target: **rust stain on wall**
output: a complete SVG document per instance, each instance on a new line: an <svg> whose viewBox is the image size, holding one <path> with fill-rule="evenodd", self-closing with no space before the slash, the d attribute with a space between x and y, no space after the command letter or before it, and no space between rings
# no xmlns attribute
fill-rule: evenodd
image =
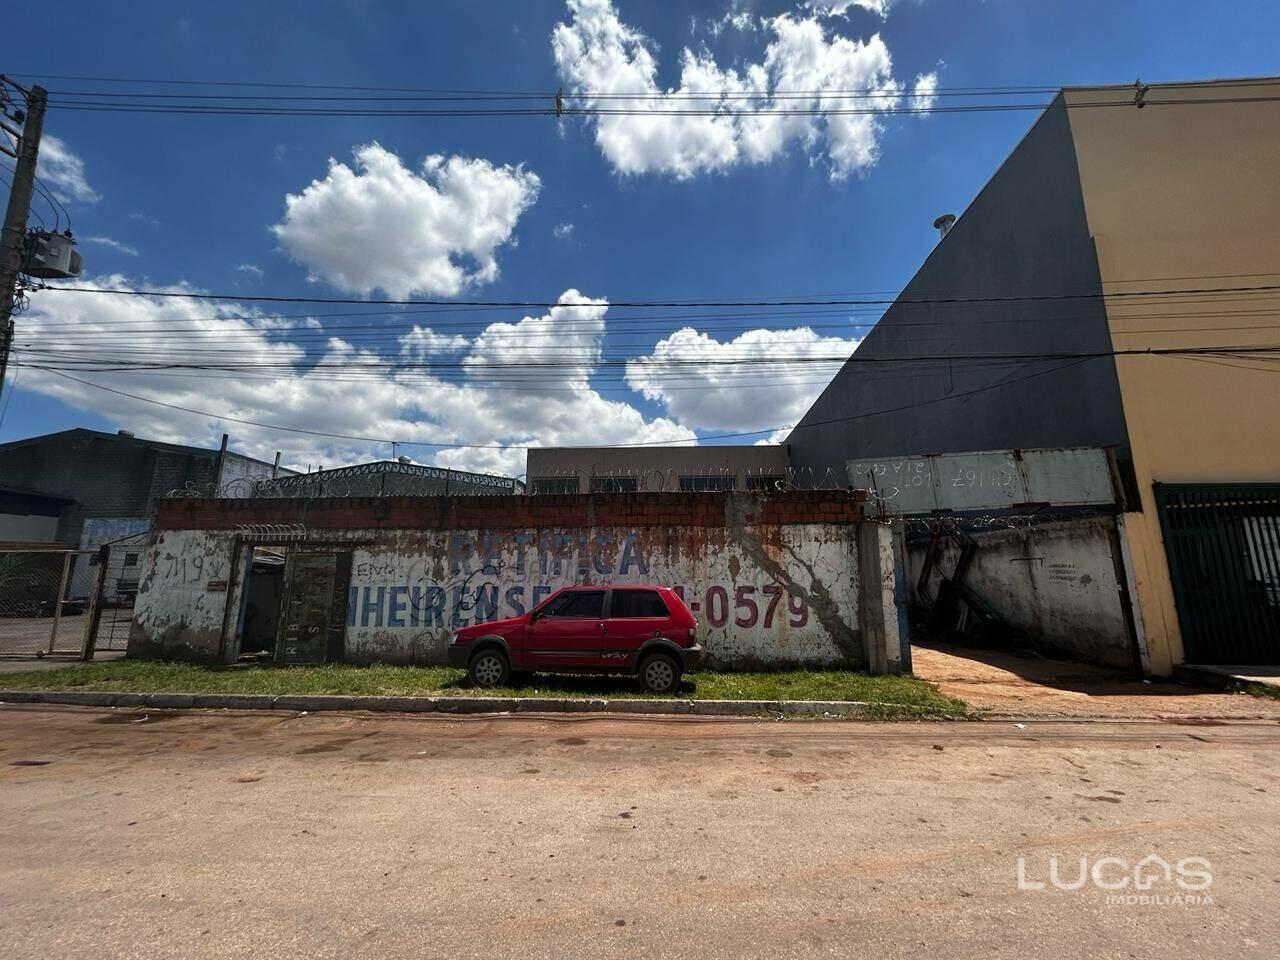
<svg viewBox="0 0 1280 960"><path fill-rule="evenodd" d="M352 555L343 649L345 660L440 664L451 634L459 627L523 614L568 584L659 583L678 591L697 618L709 665L725 667L776 665L863 665L866 661L858 620L856 500L837 490L780 497L751 494L648 495L590 499L592 524L571 522L588 498L460 498L475 501L503 501L487 511L485 503L380 503L374 513L362 500L324 504L330 522L342 516L386 522L389 516L468 517L476 522L458 526L354 526L311 531L313 538ZM243 570L229 571L236 540L233 530L163 528L149 557L137 614L140 649L180 649L217 655L225 614L241 603ZM171 523L183 517L245 517L248 507L215 505L173 514ZM208 592L209 581L228 580L227 593ZM267 503L263 510L297 510L294 506ZM521 517L552 521L520 525Z"/></svg>

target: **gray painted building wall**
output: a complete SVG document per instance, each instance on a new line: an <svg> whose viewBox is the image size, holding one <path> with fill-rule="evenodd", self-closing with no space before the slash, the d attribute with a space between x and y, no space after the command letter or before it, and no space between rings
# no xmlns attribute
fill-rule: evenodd
<svg viewBox="0 0 1280 960"><path fill-rule="evenodd" d="M71 501L59 517L56 540L80 544L84 522L91 518L150 518L155 499L190 484L205 485L213 482L219 452L81 429L75 429L0 445L0 476L4 483ZM270 475L271 465L228 453L237 471L258 470Z"/></svg>
<svg viewBox="0 0 1280 960"><path fill-rule="evenodd" d="M991 362L955 359L960 355L1110 352L1111 342L1102 302L1093 297L1102 290L1093 241L1088 231L1070 126L1059 100L1045 112L932 253L904 291L787 439L794 467L841 468L851 458L1033 447L1118 446L1120 457L1127 457L1127 438L1114 362L1111 357ZM1090 294L1078 300L911 304L902 301L951 297L1003 297L1048 293ZM919 362L863 362L873 357L927 357Z"/></svg>

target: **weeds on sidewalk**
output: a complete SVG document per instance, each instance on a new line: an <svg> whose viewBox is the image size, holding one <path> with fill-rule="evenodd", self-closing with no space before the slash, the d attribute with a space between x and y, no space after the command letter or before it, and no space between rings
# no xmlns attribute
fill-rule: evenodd
<svg viewBox="0 0 1280 960"><path fill-rule="evenodd" d="M81 690L86 691L269 694L440 696L650 698L631 677L537 675L503 688L479 690L469 686L464 672L455 668L370 665L283 666L268 664L226 666L134 660L116 660L51 670L14 673L0 677L0 688L32 690ZM701 671L685 676L676 697L699 700L817 700L870 702L897 716L965 716L968 710L962 702L941 695L932 685L910 676L875 676L848 670L786 670L773 672L731 672Z"/></svg>

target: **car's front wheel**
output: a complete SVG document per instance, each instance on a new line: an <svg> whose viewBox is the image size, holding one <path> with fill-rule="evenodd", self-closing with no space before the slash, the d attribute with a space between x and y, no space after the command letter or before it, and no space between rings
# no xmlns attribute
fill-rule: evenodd
<svg viewBox="0 0 1280 960"><path fill-rule="evenodd" d="M663 694L673 692L678 685L682 672L679 664L674 657L667 654L657 653L649 656L641 663L638 673L643 688L650 693Z"/></svg>
<svg viewBox="0 0 1280 960"><path fill-rule="evenodd" d="M474 686L485 688L504 686L510 678L510 666L506 656L501 650L490 648L479 652L470 659L467 675Z"/></svg>

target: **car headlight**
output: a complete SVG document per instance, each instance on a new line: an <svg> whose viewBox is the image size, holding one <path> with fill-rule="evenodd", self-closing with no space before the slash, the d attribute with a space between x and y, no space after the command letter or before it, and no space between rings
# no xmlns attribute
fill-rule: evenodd
<svg viewBox="0 0 1280 960"><path fill-rule="evenodd" d="M460 635L455 632L452 636L450 642L451 645L457 645L460 641Z"/></svg>

